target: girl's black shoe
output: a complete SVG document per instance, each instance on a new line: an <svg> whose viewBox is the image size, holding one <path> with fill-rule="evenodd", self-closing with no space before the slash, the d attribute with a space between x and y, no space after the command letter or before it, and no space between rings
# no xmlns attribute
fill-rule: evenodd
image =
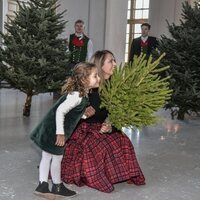
<svg viewBox="0 0 200 200"><path fill-rule="evenodd" d="M55 200L55 195L52 194L49 189L49 184L46 182L39 182L39 184L37 188L35 189L34 194L41 197L51 200Z"/></svg>
<svg viewBox="0 0 200 200"><path fill-rule="evenodd" d="M65 187L63 183L60 184L53 184L52 189L51 193L52 192L55 196L57 196L72 197L78 194L74 191L70 190L69 189Z"/></svg>

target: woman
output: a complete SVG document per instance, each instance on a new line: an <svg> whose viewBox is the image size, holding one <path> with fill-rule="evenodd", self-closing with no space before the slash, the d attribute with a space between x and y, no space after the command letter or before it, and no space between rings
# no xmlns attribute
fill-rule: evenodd
<svg viewBox="0 0 200 200"><path fill-rule="evenodd" d="M88 186L104 192L110 192L114 190L113 184L124 181L138 185L142 185L145 184L145 179L137 161L133 145L127 136L120 131L111 126L106 120L108 113L105 108L100 108L100 99L98 89L93 89L92 93L89 94L90 107L86 113L87 119L81 121L71 137L67 142L62 164L62 178L65 183L73 183L79 186L87 185ZM101 51L97 51L90 60L97 65L100 78L100 86L106 80L110 78L116 66L115 59L111 51L106 50ZM92 109L95 109L95 115L88 117L93 114Z"/></svg>

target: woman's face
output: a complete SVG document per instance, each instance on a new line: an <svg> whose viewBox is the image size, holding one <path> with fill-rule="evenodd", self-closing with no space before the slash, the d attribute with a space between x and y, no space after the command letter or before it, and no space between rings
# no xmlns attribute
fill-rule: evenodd
<svg viewBox="0 0 200 200"><path fill-rule="evenodd" d="M112 54L107 54L103 65L102 68L104 79L109 79L111 75L112 75L114 70L116 67L116 63L115 59Z"/></svg>

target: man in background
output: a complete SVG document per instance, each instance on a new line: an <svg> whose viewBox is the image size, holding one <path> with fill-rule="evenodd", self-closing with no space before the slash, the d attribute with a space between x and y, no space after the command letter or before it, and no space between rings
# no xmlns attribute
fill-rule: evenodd
<svg viewBox="0 0 200 200"><path fill-rule="evenodd" d="M69 38L69 50L71 54L70 59L70 64L69 66L71 70L77 63L84 61L89 61L93 53L93 45L91 40L84 34L84 30L85 26L84 25L84 21L83 21L79 19L79 20L76 21L74 25L75 31L75 33L71 34Z"/></svg>
<svg viewBox="0 0 200 200"><path fill-rule="evenodd" d="M141 36L137 38L134 38L132 42L129 57L129 62L132 62L135 54L136 55L138 56L142 53L146 54L147 58L149 57L153 49L156 48L157 44L157 40L156 37L149 36L149 32L150 32L151 25L147 23L143 23L141 26Z"/></svg>

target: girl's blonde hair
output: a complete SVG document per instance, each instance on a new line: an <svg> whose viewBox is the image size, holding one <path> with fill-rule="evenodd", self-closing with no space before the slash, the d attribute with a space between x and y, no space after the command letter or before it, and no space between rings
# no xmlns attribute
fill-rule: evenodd
<svg viewBox="0 0 200 200"><path fill-rule="evenodd" d="M89 77L92 71L92 70L96 68L96 66L94 63L82 62L76 65L72 71L72 75L68 78L66 79L65 83L62 88L62 94L69 93L74 92L72 91L77 91L80 93L80 97L82 97L88 94L89 86Z"/></svg>
<svg viewBox="0 0 200 200"><path fill-rule="evenodd" d="M100 51L96 51L93 55L90 60L90 62L95 64L97 66L98 74L100 78L100 86L102 85L105 80L104 77L104 73L102 69L102 65L103 66L107 55L110 54L113 56L114 59L114 56L112 52L108 50L102 50Z"/></svg>

